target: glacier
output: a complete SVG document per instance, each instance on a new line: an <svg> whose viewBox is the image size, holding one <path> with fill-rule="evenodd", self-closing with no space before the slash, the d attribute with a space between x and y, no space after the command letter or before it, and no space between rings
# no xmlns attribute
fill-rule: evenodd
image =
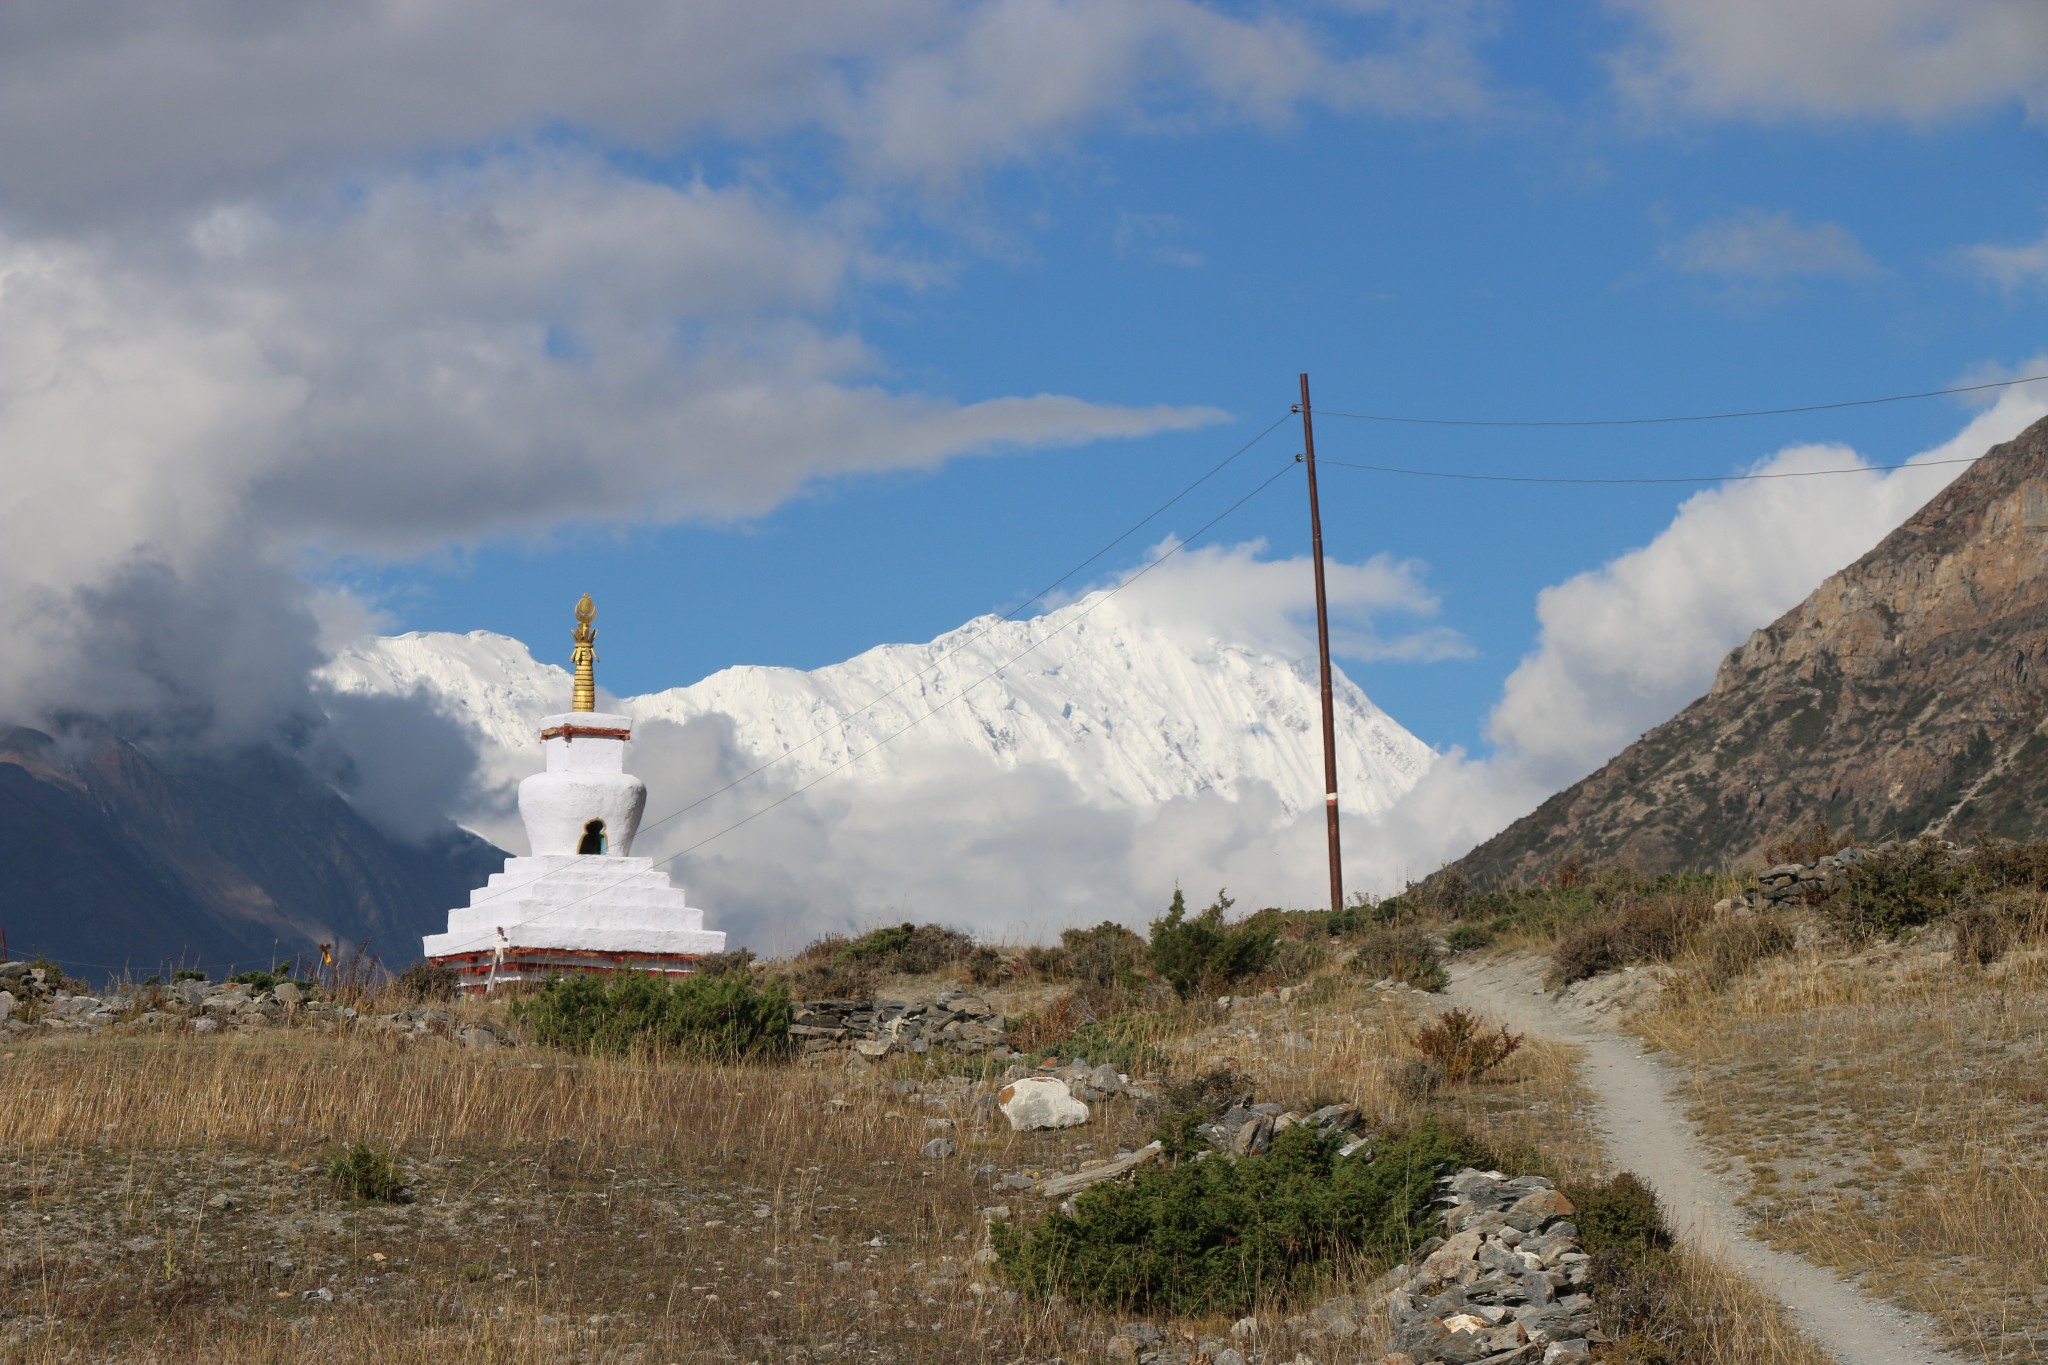
<svg viewBox="0 0 2048 1365"><path fill-rule="evenodd" d="M1268 785L1287 818L1323 804L1318 682L1314 662L1167 627L1096 592L1030 619L981 616L924 644L882 644L844 662L814 669L732 666L690 685L605 701L605 707L644 722L724 718L740 751L771 768L757 781L765 794L826 779L855 788L885 789L904 772L927 771L934 760L1000 772L1043 766L1065 774L1082 800L1099 807L1141 810L1209 792L1237 801L1256 784ZM365 639L338 651L319 676L335 692L425 698L476 737L484 786L502 790L536 767L538 718L563 708L571 675L508 636L479 631L466 634L419 632ZM1342 810L1370 817L1385 811L1418 783L1437 756L1339 671L1334 694ZM706 793L655 789L649 815L664 814ZM631 635L615 626L610 648L631 649ZM513 829L484 829L502 843Z"/></svg>

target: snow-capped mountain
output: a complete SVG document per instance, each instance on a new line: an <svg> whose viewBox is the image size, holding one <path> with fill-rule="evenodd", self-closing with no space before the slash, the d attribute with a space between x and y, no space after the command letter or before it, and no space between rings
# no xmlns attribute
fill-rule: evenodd
<svg viewBox="0 0 2048 1365"><path fill-rule="evenodd" d="M767 776L779 790L832 774L834 782L883 783L934 764L983 764L994 772L1044 764L1065 773L1091 803L1140 808L1211 791L1235 798L1252 782L1269 783L1289 816L1321 804L1323 795L1318 689L1314 666L1215 639L1197 646L1093 594L1040 617L1017 621L983 616L926 644L888 644L816 671L750 666L729 668L689 686L602 702L639 720L684 723L716 713L728 719L739 747L758 761L779 758ZM479 735L489 778L506 783L535 768L539 718L569 708L570 676L505 635L413 633L370 640L339 653L323 674L336 691L404 696L423 692ZM1345 810L1377 814L1415 786L1435 755L1339 674L1335 690L1340 779ZM657 808L694 794L654 791Z"/></svg>

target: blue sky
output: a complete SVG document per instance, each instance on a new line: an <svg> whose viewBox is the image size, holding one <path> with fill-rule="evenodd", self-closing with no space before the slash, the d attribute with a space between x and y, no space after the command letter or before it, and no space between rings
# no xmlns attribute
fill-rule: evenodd
<svg viewBox="0 0 2048 1365"><path fill-rule="evenodd" d="M863 279L832 301L829 323L861 338L885 387L970 401L1051 392L1105 404L1215 407L1229 419L1190 431L952 458L933 468L824 477L758 515L570 523L343 572L401 628L501 631L562 654L573 595L595 592L607 627L606 682L625 692L681 684L733 662L822 665L882 641L926 638L1041 587L1287 408L1301 368L1327 409L1492 417L1630 415L1830 401L1939 386L2024 362L2042 348L2040 281L2003 284L1970 262L1971 246L2038 240L2048 205L2048 157L2023 87L1938 111L1643 108L1617 89L1609 60L1644 35L1642 12L1599 5L1500 6L1470 46L1490 106L1468 117L1398 117L1306 107L1270 123L1207 117L1197 101L1156 128L1109 120L934 191L896 186L873 196L874 246L918 263L923 280ZM1329 553L1418 559L1471 655L1431 662L1345 661L1373 697L1432 744L1483 747L1483 723L1510 669L1537 643L1536 592L1650 541L1691 489L1537 489L1420 481L1326 469L1323 488ZM1966 420L1960 404L1941 400L1795 418L1611 432L1460 432L1322 420L1316 433L1323 457L1480 472L1731 473L1798 441L1844 442L1875 462L1900 461L1951 436ZM803 215L865 193L837 146L802 131L753 142L706 136L636 168L680 183L765 184ZM1290 477L1213 533L1295 554L1307 539L1301 485ZM1188 532L1300 446L1290 424L1154 529ZM1312 31L1337 50L1370 50L1383 26L1333 11L1307 11ZM1097 568L1095 582L1137 562L1150 534ZM566 133L610 156L631 150Z"/></svg>
<svg viewBox="0 0 2048 1365"><path fill-rule="evenodd" d="M0 666L0 710L32 718L71 705L260 727L305 706L305 672L348 630L493 630L563 657L571 602L586 589L601 603L606 683L625 693L681 684L735 662L815 666L1016 604L1284 411L1305 368L1325 409L1500 417L1641 414L1847 399L2023 371L2040 356L2048 267L2048 17L2034 0L1624 0L1553 4L1371 0L1273 6L1170 0L783 3L393 4L155 7L21 3L0 17L0 434L24 472L0 514L10 629L55 610L64 627ZM1484 751L1506 679L1543 644L1538 595L1667 534L1685 489L1503 489L1326 471L1329 553L1416 561L1436 614L1378 625L1456 631L1454 658L1345 660L1371 696L1433 745ZM1780 420L1609 432L1473 432L1322 421L1323 457L1487 472L1730 473L1804 442L1838 442L1885 463L1952 438L1973 410L1938 401ZM1288 427L1091 573L1103 583L1226 505L1297 447ZM1290 476L1214 533L1289 558L1306 544L1304 500ZM1793 554L1762 611L1830 566Z"/></svg>

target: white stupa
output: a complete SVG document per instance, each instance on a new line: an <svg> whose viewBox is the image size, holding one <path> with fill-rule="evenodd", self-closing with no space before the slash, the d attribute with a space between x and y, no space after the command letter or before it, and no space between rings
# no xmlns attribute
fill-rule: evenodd
<svg viewBox="0 0 2048 1365"><path fill-rule="evenodd" d="M703 929L703 916L648 858L629 856L646 802L646 786L623 769L631 717L595 711L595 608L586 593L576 607L572 710L543 718L541 733L547 767L520 783L519 806L532 856L512 858L449 917L447 932L424 937L424 952L429 961L456 967L470 989L579 971L637 971L673 974L692 972L703 955L724 952L726 934Z"/></svg>

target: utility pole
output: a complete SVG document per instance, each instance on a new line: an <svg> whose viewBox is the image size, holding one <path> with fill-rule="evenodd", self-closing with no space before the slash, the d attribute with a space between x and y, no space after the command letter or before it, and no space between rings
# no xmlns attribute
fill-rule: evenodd
<svg viewBox="0 0 2048 1365"><path fill-rule="evenodd" d="M1330 653L1323 548L1316 476L1308 374L1300 374L1300 403L1296 406L1301 416L1311 524L1320 675L1330 883L1330 907L1333 912L1342 908L1343 900L1332 669Z"/></svg>

